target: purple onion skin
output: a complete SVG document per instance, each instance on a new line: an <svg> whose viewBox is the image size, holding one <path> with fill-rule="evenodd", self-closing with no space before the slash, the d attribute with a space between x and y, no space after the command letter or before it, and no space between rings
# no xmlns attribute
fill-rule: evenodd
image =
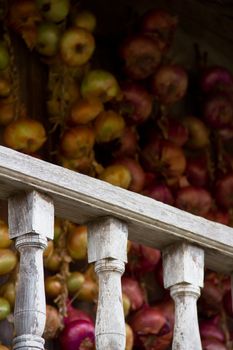
<svg viewBox="0 0 233 350"><path fill-rule="evenodd" d="M203 112L205 121L206 121L211 128L223 128L231 125L233 121L233 103L230 99L228 95L223 93L219 93L208 97L209 98L205 101L204 106Z"/></svg>
<svg viewBox="0 0 233 350"><path fill-rule="evenodd" d="M212 91L224 91L229 89L229 88L233 89L233 76L226 68L218 66L214 66L209 68L203 73L203 75L201 79L201 88L204 93L208 93Z"/></svg>
<svg viewBox="0 0 233 350"><path fill-rule="evenodd" d="M82 320L78 320L70 323L65 327L61 333L59 338L62 350L94 350L95 346L95 330L93 324L87 321Z"/></svg>
<svg viewBox="0 0 233 350"><path fill-rule="evenodd" d="M172 194L169 188L164 184L155 184L157 185L152 185L144 190L143 193L144 195L152 198L159 201L169 205L173 205L174 203L174 199Z"/></svg>
<svg viewBox="0 0 233 350"><path fill-rule="evenodd" d="M207 338L202 341L202 349L205 350L227 350L227 347L222 343L215 339Z"/></svg>
<svg viewBox="0 0 233 350"><path fill-rule="evenodd" d="M224 333L217 323L216 325L215 319L213 318L214 319L204 320L199 323L200 333L202 339L211 338L213 338L223 343L225 342L225 337Z"/></svg>

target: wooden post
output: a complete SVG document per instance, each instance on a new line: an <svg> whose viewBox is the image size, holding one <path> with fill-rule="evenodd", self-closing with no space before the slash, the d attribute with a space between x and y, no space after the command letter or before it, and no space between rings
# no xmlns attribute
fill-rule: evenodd
<svg viewBox="0 0 233 350"><path fill-rule="evenodd" d="M204 273L204 251L200 248L184 243L180 243L169 247L163 253L164 282L165 288L170 288L171 295L175 302L175 324L173 340L172 350L202 350L201 342L198 324L197 309L197 300L200 295L200 288L203 287Z"/></svg>
<svg viewBox="0 0 233 350"><path fill-rule="evenodd" d="M125 332L125 324L122 300L121 279L127 260L127 240L128 232L126 224L117 219L108 218L102 218L88 225L88 257L89 263L95 262L95 270L99 278L99 291L97 312L95 333L96 337L96 350L124 350L126 337Z"/></svg>
<svg viewBox="0 0 233 350"><path fill-rule="evenodd" d="M51 199L46 196L35 191L27 193L23 193L13 196L8 200L9 226L10 238L15 240L15 245L20 253L20 263L16 295L16 299L14 315L14 321L16 336L13 341L13 349L27 350L44 349L44 340L42 337L44 330L46 318L46 307L44 287L43 258L43 251L47 245L47 238L52 239L54 227L54 207Z"/></svg>

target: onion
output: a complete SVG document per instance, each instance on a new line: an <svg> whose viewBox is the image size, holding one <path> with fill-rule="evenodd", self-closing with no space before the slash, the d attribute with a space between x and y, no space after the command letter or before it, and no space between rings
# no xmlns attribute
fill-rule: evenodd
<svg viewBox="0 0 233 350"><path fill-rule="evenodd" d="M78 320L71 322L65 326L59 337L59 341L61 345L61 349L64 350L94 350L95 348L95 336L94 327L91 323L84 320Z"/></svg>
<svg viewBox="0 0 233 350"><path fill-rule="evenodd" d="M232 301L232 297L231 290L228 291L224 294L223 301L224 308L227 314L231 317L233 317L233 312Z"/></svg>
<svg viewBox="0 0 233 350"><path fill-rule="evenodd" d="M156 183L152 185L143 190L143 195L147 196L164 203L169 205L173 205L174 203L174 199L171 191L168 186L167 186L164 184L156 184Z"/></svg>
<svg viewBox="0 0 233 350"><path fill-rule="evenodd" d="M230 223L230 215L228 211L224 210L220 210L217 208L210 210L206 215L205 213L205 218L212 221L220 223L225 225L229 225Z"/></svg>
<svg viewBox="0 0 233 350"><path fill-rule="evenodd" d="M210 142L209 137L209 131L205 124L204 125L203 121L193 116L187 116L183 121L185 126L187 127L189 136L188 141L186 144L188 148L195 149L200 149L206 147L209 143Z"/></svg>
<svg viewBox="0 0 233 350"><path fill-rule="evenodd" d="M230 174L225 175L221 178L217 180L215 190L215 196L217 203L221 206L226 209L231 208L233 205L233 173L228 173Z"/></svg>
<svg viewBox="0 0 233 350"><path fill-rule="evenodd" d="M157 173L161 172L160 173L166 177L178 177L184 173L186 165L186 161L184 153L182 148L169 141L163 140L157 138L153 140L144 147L141 154L142 156L142 161L144 165L146 170Z"/></svg>
<svg viewBox="0 0 233 350"><path fill-rule="evenodd" d="M229 72L226 68L219 66L212 66L205 70L202 75L200 84L203 92L208 93L212 91L220 90L226 90L230 88L233 88L233 77L230 71Z"/></svg>
<svg viewBox="0 0 233 350"><path fill-rule="evenodd" d="M143 275L147 272L152 271L154 270L159 263L161 256L161 254L159 250L141 245L131 241L131 245L130 250L128 255L129 261L127 265L127 270L134 274Z"/></svg>
<svg viewBox="0 0 233 350"><path fill-rule="evenodd" d="M126 323L125 325L126 327L126 343L125 350L132 350L133 348L134 339L134 335L131 327Z"/></svg>
<svg viewBox="0 0 233 350"><path fill-rule="evenodd" d="M103 170L99 176L99 180L100 179L109 183L115 186L118 186L123 188L128 189L130 185L132 180L132 176L130 171L127 166L119 164L114 164L109 166L108 166Z"/></svg>
<svg viewBox="0 0 233 350"><path fill-rule="evenodd" d="M186 93L188 85L188 77L186 72L181 66L175 65L162 65L157 71L154 75L152 79L152 90L155 95L160 102L165 105L172 104L182 99Z"/></svg>
<svg viewBox="0 0 233 350"><path fill-rule="evenodd" d="M233 121L233 104L228 95L222 93L218 93L211 96L205 101L204 106L203 112L205 121L207 122L210 127L215 128L222 128L231 125Z"/></svg>
<svg viewBox="0 0 233 350"><path fill-rule="evenodd" d="M227 350L227 347L222 343L214 339L207 338L209 339L204 339L202 342L202 350Z"/></svg>
<svg viewBox="0 0 233 350"><path fill-rule="evenodd" d="M61 319L58 310L54 307L50 305L46 305L46 321L44 333L43 335L45 339L52 339L56 337L62 326Z"/></svg>
<svg viewBox="0 0 233 350"><path fill-rule="evenodd" d="M120 49L120 54L123 59L125 63L125 72L131 79L140 80L144 79L148 77L153 74L155 70L158 66L161 60L161 53L159 49L157 44L152 39L145 35L140 34L132 37L127 38L122 45Z"/></svg>
<svg viewBox="0 0 233 350"><path fill-rule="evenodd" d="M144 304L145 300L143 293L143 291L140 286L137 280L133 278L129 277L122 277L122 292L129 298L132 310L136 310L138 309Z"/></svg>
<svg viewBox="0 0 233 350"><path fill-rule="evenodd" d="M175 144L179 146L182 146L187 142L188 138L188 130L183 123L173 118L166 118L166 119L162 121L159 125L162 130L163 135L165 139L167 139Z"/></svg>
<svg viewBox="0 0 233 350"><path fill-rule="evenodd" d="M187 160L186 171L186 176L189 183L194 186L201 187L206 185L208 181L209 177L207 165L207 161L204 157L200 156L200 157Z"/></svg>
<svg viewBox="0 0 233 350"><path fill-rule="evenodd" d="M219 312L221 308L222 304L223 295L225 292L224 284L217 273L212 271L207 273L206 272L204 286L200 299L200 304L202 307L202 312L208 316L213 315Z"/></svg>
<svg viewBox="0 0 233 350"><path fill-rule="evenodd" d="M113 151L113 155L116 157L127 156L134 156L136 153L138 146L138 137L137 133L135 129L131 127L126 127L123 132L122 136L117 140L116 149L117 150Z"/></svg>
<svg viewBox="0 0 233 350"><path fill-rule="evenodd" d="M201 216L206 214L210 209L212 205L212 198L210 194L205 189L200 187L189 186L187 187L181 188L177 193L175 204L175 206L179 208L180 209L187 211L193 214Z"/></svg>
<svg viewBox="0 0 233 350"><path fill-rule="evenodd" d="M220 327L218 323L218 317L213 317L215 318L200 321L199 324L200 334L202 339L209 338L215 339L223 343L224 343L225 339L225 336L223 331Z"/></svg>
<svg viewBox="0 0 233 350"><path fill-rule="evenodd" d="M117 159L114 161L114 164L117 164L125 166L129 171L131 175L131 181L128 189L134 192L136 192L140 193L142 190L144 186L145 180L145 175L143 170L139 162L132 158L126 157L122 157Z"/></svg>
<svg viewBox="0 0 233 350"><path fill-rule="evenodd" d="M122 91L123 97L120 103L120 113L125 117L127 122L132 125L137 125L142 123L146 121L150 115L152 111L152 101L153 103L152 97L143 86L137 83L127 82L121 87Z"/></svg>
<svg viewBox="0 0 233 350"><path fill-rule="evenodd" d="M64 318L63 320L66 327L69 323L79 320L83 320L92 324L93 326L94 324L92 318L84 311L73 307L70 303L68 299L67 302L67 314Z"/></svg>
<svg viewBox="0 0 233 350"><path fill-rule="evenodd" d="M154 307L145 306L145 307L136 312L132 317L129 322L136 336L136 340L140 343L142 349L151 350L151 349L156 350L166 350L171 342L172 337L172 333L171 326L168 320L164 315L162 311L159 310Z"/></svg>
<svg viewBox="0 0 233 350"><path fill-rule="evenodd" d="M166 51L170 46L172 42L175 30L177 26L177 22L178 22L176 17L163 10L151 9L147 12L146 12L142 18L141 31L155 40L157 44L161 51Z"/></svg>

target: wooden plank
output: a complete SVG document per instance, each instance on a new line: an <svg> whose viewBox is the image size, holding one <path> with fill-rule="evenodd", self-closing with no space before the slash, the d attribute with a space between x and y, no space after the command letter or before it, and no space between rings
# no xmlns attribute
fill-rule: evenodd
<svg viewBox="0 0 233 350"><path fill-rule="evenodd" d="M205 248L206 254L206 266L214 270L224 272L233 272L233 229L228 227L185 212L152 199L111 185L102 181L95 179L20 153L10 149L0 146L0 199L5 199L19 191L28 191L33 189L47 193L53 199L55 207L55 215L82 224L103 216L114 216L128 223L129 233L129 239L143 244L161 249L177 241L185 240Z"/></svg>

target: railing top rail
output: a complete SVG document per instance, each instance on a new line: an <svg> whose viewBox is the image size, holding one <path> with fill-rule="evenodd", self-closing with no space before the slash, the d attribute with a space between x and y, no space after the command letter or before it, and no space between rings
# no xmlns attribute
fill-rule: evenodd
<svg viewBox="0 0 233 350"><path fill-rule="evenodd" d="M224 225L218 224L188 213L141 195L120 188L101 181L69 170L15 151L0 145L0 199L6 200L13 194L20 191L28 191L34 189L46 193L54 199L56 216L64 218L81 224L102 216L114 216L128 223L129 229L129 239L156 248L163 248L177 241L185 240L196 244L204 248L206 252L206 266L214 270L228 273L233 271L233 229Z"/></svg>

